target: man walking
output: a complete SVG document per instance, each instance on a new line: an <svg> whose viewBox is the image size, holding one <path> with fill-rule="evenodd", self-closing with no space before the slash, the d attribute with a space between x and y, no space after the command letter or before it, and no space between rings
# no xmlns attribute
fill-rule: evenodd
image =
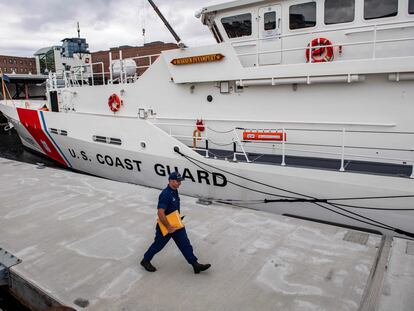
<svg viewBox="0 0 414 311"><path fill-rule="evenodd" d="M156 253L162 250L167 243L172 238L184 256L188 263L192 265L195 273L197 274L210 268L211 264L199 264L196 256L194 255L192 246L187 236L185 227L179 228L172 226L167 220L166 216L176 211L180 212L180 200L177 189L180 187L182 179L181 175L177 172L174 172L169 175L169 185L163 190L159 196L158 205L158 217L160 221L167 229L168 233L164 237L158 224L156 226L156 232L154 241L145 254L140 264L149 272L155 272L156 268L150 262Z"/></svg>

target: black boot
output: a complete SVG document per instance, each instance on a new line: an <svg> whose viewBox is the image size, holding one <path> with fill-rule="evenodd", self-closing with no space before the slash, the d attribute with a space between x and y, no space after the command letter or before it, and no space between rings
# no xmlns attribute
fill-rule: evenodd
<svg viewBox="0 0 414 311"><path fill-rule="evenodd" d="M151 272L155 272L156 270L156 268L150 263L151 262L144 259L140 262L141 266L143 266L144 267L146 271Z"/></svg>
<svg viewBox="0 0 414 311"><path fill-rule="evenodd" d="M210 268L211 266L211 264L201 264L197 262L193 264L192 264L194 271L195 274L197 274Z"/></svg>

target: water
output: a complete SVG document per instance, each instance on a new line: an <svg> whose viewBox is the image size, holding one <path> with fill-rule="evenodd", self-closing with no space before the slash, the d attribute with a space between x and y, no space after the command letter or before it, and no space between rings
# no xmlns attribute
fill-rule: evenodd
<svg viewBox="0 0 414 311"><path fill-rule="evenodd" d="M48 166L58 167L58 164L46 158L27 151L23 146L18 136L16 131L13 129L6 132L4 131L4 127L0 127L0 157L28 163L35 164L40 162Z"/></svg>

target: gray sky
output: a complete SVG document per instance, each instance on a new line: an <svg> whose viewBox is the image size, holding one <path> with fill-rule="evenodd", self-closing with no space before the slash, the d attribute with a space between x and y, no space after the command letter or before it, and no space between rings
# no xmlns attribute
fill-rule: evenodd
<svg viewBox="0 0 414 311"><path fill-rule="evenodd" d="M142 29L145 24L146 31L145 42L157 41L174 42L173 38L146 0L5 0L0 0L1 23L0 30L0 55L31 56L40 48L55 45L60 45L63 38L77 36L77 21L79 21L81 30L81 37L86 38L91 52L108 49L115 46L124 45L142 45L144 41L142 34ZM194 14L197 10L210 5L229 1L227 0L153 0L181 38L189 46L197 46L215 43L206 26L202 25L200 20L195 18Z"/></svg>

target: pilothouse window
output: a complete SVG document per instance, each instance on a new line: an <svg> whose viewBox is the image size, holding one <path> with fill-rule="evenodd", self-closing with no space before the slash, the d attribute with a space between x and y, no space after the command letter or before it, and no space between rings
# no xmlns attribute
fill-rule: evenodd
<svg viewBox="0 0 414 311"><path fill-rule="evenodd" d="M290 6L289 11L289 22L291 30L312 27L316 26L316 2L309 2Z"/></svg>
<svg viewBox="0 0 414 311"><path fill-rule="evenodd" d="M414 14L414 0L409 0L409 14Z"/></svg>
<svg viewBox="0 0 414 311"><path fill-rule="evenodd" d="M252 17L250 13L245 13L247 14L243 14L234 16L226 17L221 19L222 24L229 38L235 38L245 36L250 36L252 33Z"/></svg>
<svg viewBox="0 0 414 311"><path fill-rule="evenodd" d="M380 18L384 18L389 17L396 16L398 12L398 0L365 0L364 5L364 17L366 20Z"/></svg>
<svg viewBox="0 0 414 311"><path fill-rule="evenodd" d="M269 30L273 30L276 29L276 12L272 11L274 12L266 12L264 15L264 29L265 31Z"/></svg>
<svg viewBox="0 0 414 311"><path fill-rule="evenodd" d="M336 0L325 0L325 17L324 17L326 25L332 24L345 23L354 21L355 9L355 0L344 0L340 1Z"/></svg>

